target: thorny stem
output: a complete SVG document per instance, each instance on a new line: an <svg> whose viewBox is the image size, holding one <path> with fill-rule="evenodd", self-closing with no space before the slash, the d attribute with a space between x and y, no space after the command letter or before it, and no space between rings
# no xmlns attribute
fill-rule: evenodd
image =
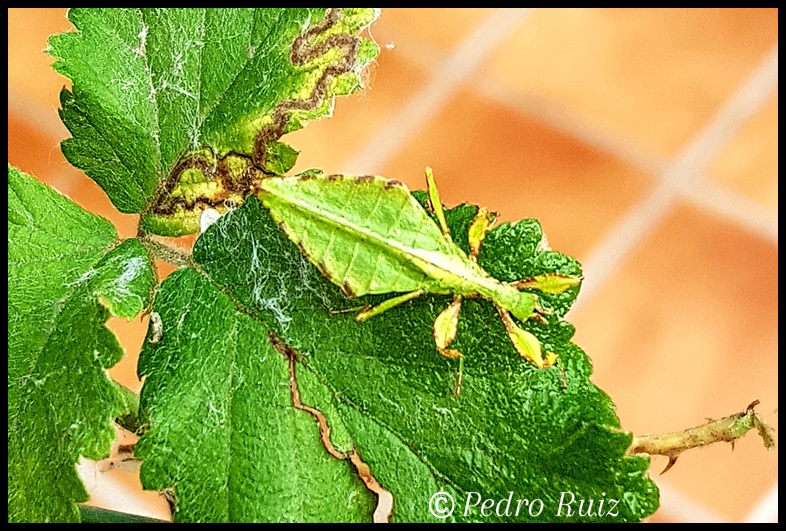
<svg viewBox="0 0 786 531"><path fill-rule="evenodd" d="M772 429L753 408L759 404L759 400L755 400L744 411L691 428L676 432L654 435L646 435L634 438L627 454L639 454L662 455L669 457L669 462L661 474L669 470L676 462L678 457L683 451L719 442L730 442L733 450L735 441L743 436L753 428L757 430L768 450L772 450L775 446Z"/></svg>

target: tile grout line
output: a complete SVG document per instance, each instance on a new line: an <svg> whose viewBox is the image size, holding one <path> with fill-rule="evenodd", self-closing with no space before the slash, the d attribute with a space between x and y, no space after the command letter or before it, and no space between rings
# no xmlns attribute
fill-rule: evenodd
<svg viewBox="0 0 786 531"><path fill-rule="evenodd" d="M683 198L705 209L724 216L736 222L736 224L778 245L778 215L745 196L728 190L704 178L697 178L691 187L684 188L680 191ZM757 111L761 109L772 92L777 91L778 81L779 49L777 44L768 54L742 88L735 95L737 105L730 105L734 114L728 117L729 121L737 121L728 137L719 147L723 147L738 129ZM704 166L718 153L711 153L711 157L704 161Z"/></svg>
<svg viewBox="0 0 786 531"><path fill-rule="evenodd" d="M733 137L739 128L764 102L778 84L778 51L776 47L754 71L709 122L680 153L666 166L652 192L623 216L582 262L586 279L581 288L582 296L577 299L572 311L585 306L592 297L622 263L654 229L676 203L679 198L689 194L696 185L701 170Z"/></svg>
<svg viewBox="0 0 786 531"><path fill-rule="evenodd" d="M702 181L693 188L682 193L682 198L706 211L720 216L733 222L737 226L747 230L755 235L773 243L777 246L778 242L778 214L741 194L735 193L709 181Z"/></svg>
<svg viewBox="0 0 786 531"><path fill-rule="evenodd" d="M442 67L435 69L426 84L418 93L414 95L395 117L389 120L373 134L371 138L345 167L346 172L352 174L366 174L378 172L385 163L404 148L415 132L419 130L435 116L461 87L487 56L496 49L498 44L518 28L531 12L531 9L504 9L498 9L490 15L451 53L446 56Z"/></svg>
<svg viewBox="0 0 786 531"><path fill-rule="evenodd" d="M778 483L776 479L775 484L762 496L751 511L747 514L743 520L746 523L773 523L778 522L779 511L778 502Z"/></svg>
<svg viewBox="0 0 786 531"><path fill-rule="evenodd" d="M574 118L551 103L533 98L517 98L512 88L494 80L483 78L476 88L482 96L513 109L526 117L533 118L558 132L569 136L631 165L647 173L656 175L662 172L667 163L666 159L639 147L613 133L585 123L580 119Z"/></svg>
<svg viewBox="0 0 786 531"><path fill-rule="evenodd" d="M732 140L739 129L755 112L763 107L771 93L778 89L778 46L776 45L759 63L743 84L721 108L706 127L699 133L683 152L686 162L686 168L675 168L674 180L681 182L680 191L684 192L698 181L701 170Z"/></svg>

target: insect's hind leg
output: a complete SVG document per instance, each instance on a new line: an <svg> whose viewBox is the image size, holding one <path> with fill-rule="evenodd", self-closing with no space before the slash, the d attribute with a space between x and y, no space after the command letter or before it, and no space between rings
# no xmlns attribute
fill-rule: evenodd
<svg viewBox="0 0 786 531"><path fill-rule="evenodd" d="M425 291L421 289L406 293L386 300L375 306L366 306L357 312L355 317L357 321L362 322L367 320L372 317L379 315L392 308L423 295Z"/></svg>
<svg viewBox="0 0 786 531"><path fill-rule="evenodd" d="M539 368L548 368L554 365L557 360L557 355L548 351L543 357L542 347L538 339L531 333L523 329L516 325L508 311L497 305L497 309L505 327L507 333L512 342L515 349L520 356Z"/></svg>

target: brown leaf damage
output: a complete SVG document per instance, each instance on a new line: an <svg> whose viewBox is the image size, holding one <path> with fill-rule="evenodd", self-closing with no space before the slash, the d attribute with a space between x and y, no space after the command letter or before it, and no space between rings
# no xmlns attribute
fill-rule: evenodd
<svg viewBox="0 0 786 531"><path fill-rule="evenodd" d="M289 382L292 401L292 405L295 409L306 412L314 418L318 424L321 440L326 450L333 458L350 462L368 490L377 496L377 506L373 514L373 522L378 523L384 523L388 522L393 510L393 498L392 493L382 487L373 475L369 466L363 460L355 448L346 453L335 448L330 437L330 427L324 415L318 410L302 402L297 381L297 362L299 358L298 352L287 344L274 333L270 331L269 340L274 349L287 359L289 363Z"/></svg>
<svg viewBox="0 0 786 531"><path fill-rule="evenodd" d="M272 113L272 123L260 130L256 138L253 159L256 167L265 168L266 147L269 142L279 138L283 135L291 113L296 110L305 111L312 110L320 106L326 96L331 82L336 77L349 72L355 68L357 63L357 54L362 40L355 35L337 33L331 35L316 43L317 38L336 24L343 17L341 8L329 8L322 20L298 36L293 42L290 53L290 60L293 65L303 65L337 48L342 52L339 60L325 68L317 82L309 98L300 100L286 100L278 103Z"/></svg>
<svg viewBox="0 0 786 531"><path fill-rule="evenodd" d="M232 152L221 155L214 153L210 146L204 146L197 152L184 155L161 182L143 213L166 217L178 215L185 216L192 212L200 213L208 208L222 208L227 202L238 206L251 194L255 192L260 178L272 175L266 168L268 144L277 140L284 134L292 112L314 110L320 106L328 95L331 83L337 77L355 70L358 64L357 57L362 41L360 36L344 33L325 34L342 19L343 15L341 8L329 8L322 20L296 37L290 48L290 60L293 65L301 66L321 57L335 48L341 52L339 58L324 68L308 98L281 100L272 111L272 121L257 132L251 154ZM184 196L173 193L181 183L181 176L188 170L197 170L203 174L208 190Z"/></svg>

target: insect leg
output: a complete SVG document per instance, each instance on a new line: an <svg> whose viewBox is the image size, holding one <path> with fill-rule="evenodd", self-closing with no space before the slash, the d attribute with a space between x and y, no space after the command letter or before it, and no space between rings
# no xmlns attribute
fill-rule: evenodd
<svg viewBox="0 0 786 531"><path fill-rule="evenodd" d="M496 214L488 211L485 207L481 207L470 225L468 232L470 252L471 259L476 260L485 237L493 226L496 220Z"/></svg>
<svg viewBox="0 0 786 531"><path fill-rule="evenodd" d="M330 316L339 315L350 313L355 313L368 307L367 305L363 306L355 306L350 308L340 309L332 309L328 308L327 311Z"/></svg>
<svg viewBox="0 0 786 531"><path fill-rule="evenodd" d="M580 285L583 278L581 275L571 275L559 273L546 273L526 279L509 283L509 285L517 289L526 291L537 290L547 294L559 294ZM545 324L548 324L547 317L553 313L541 305L536 296L533 292L532 296L535 297L535 307L531 317Z"/></svg>
<svg viewBox="0 0 786 531"><path fill-rule="evenodd" d="M463 356L461 352L455 349L448 348L455 338L457 333L458 319L461 307L462 299L461 295L456 295L450 305L436 317L433 327L433 334L436 346L440 354L450 359L459 359L459 371L457 377L456 387L454 392L455 396L459 396L460 392L463 375Z"/></svg>
<svg viewBox="0 0 786 531"><path fill-rule="evenodd" d="M557 355L553 353L547 353L544 359L540 342L534 335L516 325L508 311L498 306L497 307L498 312L502 320L508 334L518 354L539 368L547 368L553 365L557 359Z"/></svg>
<svg viewBox="0 0 786 531"><path fill-rule="evenodd" d="M427 166L425 170L426 176L429 201L433 212L436 216L443 234L449 241L452 238L444 214L443 208L438 191L432 169Z"/></svg>
<svg viewBox="0 0 786 531"><path fill-rule="evenodd" d="M461 354L447 348L452 343L456 336L459 313L461 306L462 298L459 294L448 307L438 315L434 322L433 329L433 334L437 348L442 355L453 359L461 357ZM452 354L455 352L459 355Z"/></svg>
<svg viewBox="0 0 786 531"><path fill-rule="evenodd" d="M545 325L549 325L548 316L553 315L552 311L542 306L537 298L535 298L535 308L533 312L529 318L534 319ZM534 293L532 297L535 297Z"/></svg>
<svg viewBox="0 0 786 531"><path fill-rule="evenodd" d="M362 322L370 318L381 314L394 307L423 295L425 291L421 289L403 294L386 300L376 306L366 306L356 313L356 318L357 321Z"/></svg>
<svg viewBox="0 0 786 531"><path fill-rule="evenodd" d="M562 293L573 287L580 285L583 278L581 275L570 275L558 273L546 273L512 283L510 284L519 289L530 290L535 289L550 294L557 294Z"/></svg>
<svg viewBox="0 0 786 531"><path fill-rule="evenodd" d="M458 397L460 395L463 378L463 370L464 358L463 356L459 358L459 367L456 384L456 388L454 392L454 396Z"/></svg>

